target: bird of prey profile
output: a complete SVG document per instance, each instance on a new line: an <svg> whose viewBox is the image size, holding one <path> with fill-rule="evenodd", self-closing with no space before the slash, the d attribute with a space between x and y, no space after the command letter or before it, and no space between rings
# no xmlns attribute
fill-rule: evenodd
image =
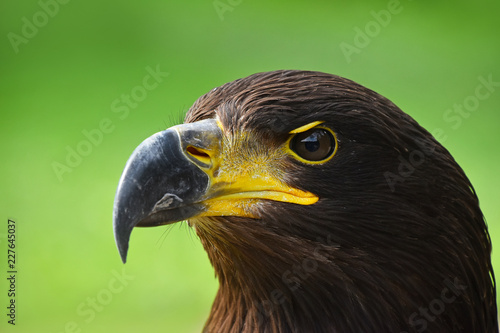
<svg viewBox="0 0 500 333"><path fill-rule="evenodd" d="M184 221L196 231L218 278L220 286L203 332L223 333L227 332L370 333L446 332L483 333L498 332L495 281L491 261L491 241L473 186L450 154L433 136L386 98L348 79L320 72L284 70L256 74L223 85L200 97L188 111L184 123L155 134L140 144L129 158L119 183L114 204L114 231L118 249L125 263L132 228L164 225Z"/></svg>

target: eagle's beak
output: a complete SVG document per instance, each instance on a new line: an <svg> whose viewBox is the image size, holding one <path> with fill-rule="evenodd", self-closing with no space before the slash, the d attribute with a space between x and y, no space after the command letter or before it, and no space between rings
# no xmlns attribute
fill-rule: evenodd
<svg viewBox="0 0 500 333"><path fill-rule="evenodd" d="M255 201L265 199L307 205L315 203L318 199L314 194L291 187L275 177L265 173L266 167L258 168L238 159L229 158L225 162L228 140L224 140L222 128L215 119L210 119L188 124L179 125L155 134L147 139L138 146L128 160L120 180L115 197L113 219L115 239L123 262L126 261L129 239L134 226L154 226L163 225L201 216L242 216L252 218L257 217L251 207Z"/></svg>

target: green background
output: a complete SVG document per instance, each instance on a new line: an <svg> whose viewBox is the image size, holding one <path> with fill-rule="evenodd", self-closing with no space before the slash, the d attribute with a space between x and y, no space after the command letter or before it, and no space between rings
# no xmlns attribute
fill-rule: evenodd
<svg viewBox="0 0 500 333"><path fill-rule="evenodd" d="M0 186L0 330L23 332L199 332L208 314L217 286L210 264L195 234L184 224L176 224L172 228L134 229L127 265L121 265L112 234L112 206L116 187L127 157L143 139L178 122L197 97L226 82L258 72L279 69L304 69L324 71L348 77L386 96L431 131L440 129L443 135L440 139L464 169L477 190L492 235L494 265L500 272L500 197L499 162L500 86L478 103L470 114L451 121L444 118L447 110L472 100L481 76L500 83L499 1L402 1L382 26L373 15L392 6L393 1L365 1L351 2L329 1L193 1L189 2L145 1L65 1L44 23L41 4L36 0L10 1L0 4L0 131L1 135ZM6 239L8 217L17 221L17 326L7 325ZM139 89L150 68L157 68L169 74L122 119L110 106L117 99ZM54 163L65 163L69 149L83 148L84 132L98 129L103 119L109 119L112 128L91 146L86 156L59 179L53 169ZM26 21L33 22L34 16L40 26L35 36L14 47L8 36L22 36ZM355 46L358 41L359 52L346 57L339 46L349 44ZM115 282L115 274L122 274L122 268L131 279L122 284ZM358 31L369 28L369 40L355 40ZM226 4L225 12L217 13L216 3ZM93 297L98 300L96 311L88 303Z"/></svg>

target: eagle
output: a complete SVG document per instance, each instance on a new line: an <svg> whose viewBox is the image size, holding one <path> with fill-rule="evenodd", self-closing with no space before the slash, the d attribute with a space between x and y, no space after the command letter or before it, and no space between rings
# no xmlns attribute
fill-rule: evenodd
<svg viewBox="0 0 500 333"><path fill-rule="evenodd" d="M219 288L203 331L212 333L239 332L403 333L416 332L498 332L495 280L491 262L491 241L475 190L462 169L446 149L428 132L387 98L346 78L315 71L280 70L250 75L213 89L199 98L187 112L184 123L154 134L139 145L128 159L117 188L113 210L114 235L121 258L125 264L132 228L159 226L185 221L194 229L208 256L219 282Z"/></svg>

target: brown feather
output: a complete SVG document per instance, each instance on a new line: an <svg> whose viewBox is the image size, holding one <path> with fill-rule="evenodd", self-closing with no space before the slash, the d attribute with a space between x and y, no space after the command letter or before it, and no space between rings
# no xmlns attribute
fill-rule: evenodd
<svg viewBox="0 0 500 333"><path fill-rule="evenodd" d="M289 185L318 194L320 200L310 207L276 202L262 202L259 207L260 220L232 217L200 218L193 222L220 281L220 286L205 328L206 332L411 332L498 332L495 285L490 255L491 244L486 225L471 183L450 154L424 129L386 98L350 80L324 73L300 71L277 71L257 74L228 83L211 91L197 100L186 115L186 123L217 116L229 135L249 130L259 138L255 144L270 149L277 147L288 137L291 130L313 121L322 121L336 133L339 143L338 151L331 162L315 166L305 165L291 158L286 161L284 178ZM405 168L410 160L414 160L413 170ZM429 316L421 313L426 309Z"/></svg>

